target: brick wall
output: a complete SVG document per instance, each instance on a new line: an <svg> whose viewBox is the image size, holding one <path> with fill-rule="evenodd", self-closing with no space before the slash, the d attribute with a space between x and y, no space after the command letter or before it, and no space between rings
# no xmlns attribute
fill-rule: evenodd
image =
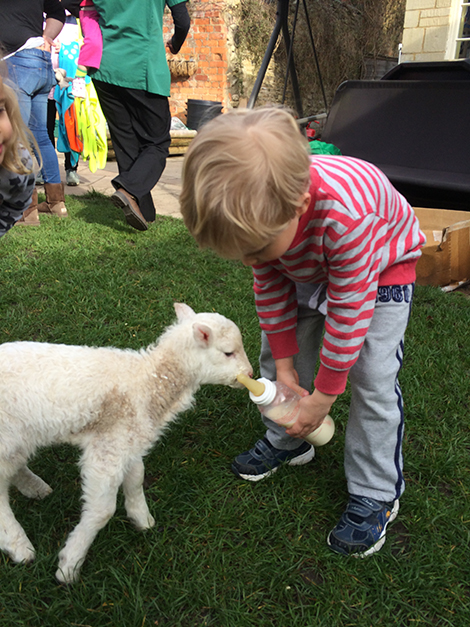
<svg viewBox="0 0 470 627"><path fill-rule="evenodd" d="M182 61L194 61L198 64L196 71L190 75L177 76L172 71L172 79L170 103L171 114L186 122L186 107L188 99L195 99L215 101L221 101L225 109L231 104L229 77L229 41L230 37L229 18L226 1L200 0L194 0L187 5L191 16L191 27L187 38L178 55L168 55L170 70L173 63L177 70ZM164 19L164 33L165 41L169 39L173 31L173 24L170 12L166 11Z"/></svg>
<svg viewBox="0 0 470 627"><path fill-rule="evenodd" d="M407 0L403 37L402 61L439 61L446 59L446 51L451 22L453 0Z"/></svg>

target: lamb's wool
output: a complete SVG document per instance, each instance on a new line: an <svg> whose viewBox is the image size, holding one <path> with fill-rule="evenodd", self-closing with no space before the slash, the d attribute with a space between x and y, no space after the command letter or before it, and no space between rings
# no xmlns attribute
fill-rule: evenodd
<svg viewBox="0 0 470 627"><path fill-rule="evenodd" d="M83 491L83 509L80 522L69 536L59 555L58 581L68 583L75 581L89 548L99 530L104 527L115 511L117 490L122 483L127 514L138 529L146 529L154 525L143 492L144 465L142 460L167 426L178 414L191 406L196 391L203 384L222 384L239 387L235 377L240 373L252 375L252 369L244 351L240 332L234 323L221 315L212 313L195 314L186 304L174 304L178 320L163 333L156 344L140 351L28 342L7 343L0 346L0 484L0 549L8 553L14 562L26 562L34 559L34 548L11 510L8 495L9 486L14 485L27 497L44 498L52 489L27 467L28 460L39 447L60 443L71 443L83 449L80 461Z"/></svg>

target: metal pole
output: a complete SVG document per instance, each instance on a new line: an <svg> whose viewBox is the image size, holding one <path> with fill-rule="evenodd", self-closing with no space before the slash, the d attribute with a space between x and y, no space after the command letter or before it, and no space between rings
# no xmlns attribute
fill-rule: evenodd
<svg viewBox="0 0 470 627"><path fill-rule="evenodd" d="M273 54L282 26L281 20L282 18L280 8L282 0L278 0L278 6L276 16L276 22L268 44L268 46L262 61L261 66L258 72L257 77L247 104L247 108L253 108L260 91L264 78Z"/></svg>
<svg viewBox="0 0 470 627"><path fill-rule="evenodd" d="M288 27L288 12L289 0L283 5L284 14L281 20L283 35L285 43L287 56L287 66L284 89L282 101L284 103L288 78L290 73L296 108L298 116L303 116L303 107L302 102L295 65L293 53L293 44L295 33L295 29L297 21L299 4L297 1L295 16L294 25L291 39Z"/></svg>
<svg viewBox="0 0 470 627"><path fill-rule="evenodd" d="M278 0L276 16L276 22L271 35L266 52L263 58L261 66L247 104L247 108L253 108L257 99L277 42L281 29L284 38L288 60L287 72L290 72L298 116L302 116L302 104L295 66L292 54L290 54L291 46L291 40L288 28L288 16L289 0Z"/></svg>

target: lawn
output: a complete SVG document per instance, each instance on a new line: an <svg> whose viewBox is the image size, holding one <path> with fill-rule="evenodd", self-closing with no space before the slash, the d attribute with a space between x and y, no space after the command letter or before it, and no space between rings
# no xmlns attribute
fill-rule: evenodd
<svg viewBox="0 0 470 627"><path fill-rule="evenodd" d="M115 516L93 543L77 584L63 588L54 579L58 551L80 516L80 484L76 449L65 446L42 450L30 465L55 489L44 501L31 501L11 489L12 508L38 551L36 561L30 566L15 565L0 553L0 627L151 627L345 627L432 626L469 627L470 623L470 416L470 299L460 293L443 294L439 289L418 287L407 337L401 381L406 405L405 468L407 487L397 521L390 527L383 550L366 560L339 557L328 550L325 537L342 512L347 499L342 458L348 407L348 390L332 409L338 431L331 443L320 449L311 465L285 468L258 484L238 481L230 471L231 460L264 433L256 410L243 390L206 386L198 393L196 406L174 423L146 459L146 494L157 525L150 532L138 533L126 519L121 496ZM70 220L42 216L40 228L15 228L0 241L0 342L27 340L137 348L151 343L174 318L173 301L184 301L197 311L217 311L236 321L242 331L248 355L257 373L259 330L254 310L250 269L198 249L179 220L159 217L146 234L130 229L105 196L67 197Z"/></svg>

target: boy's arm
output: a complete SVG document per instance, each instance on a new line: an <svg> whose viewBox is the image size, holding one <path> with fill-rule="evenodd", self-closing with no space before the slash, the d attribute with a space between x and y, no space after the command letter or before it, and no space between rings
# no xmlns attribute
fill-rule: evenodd
<svg viewBox="0 0 470 627"><path fill-rule="evenodd" d="M261 328L267 334L274 360L293 356L299 352L296 337L297 313L296 284L270 264L266 263L252 267L254 281L253 285L256 309Z"/></svg>
<svg viewBox="0 0 470 627"><path fill-rule="evenodd" d="M349 222L348 228L335 240L330 236L331 245L328 254L328 304L324 335L320 357L320 367L314 383L316 388L327 395L338 395L344 391L350 369L358 359L374 312L387 225L384 219L374 214L368 214Z"/></svg>
<svg viewBox="0 0 470 627"><path fill-rule="evenodd" d="M291 436L303 437L319 426L339 394L344 391L349 371L359 355L374 309L385 225L383 220L370 214L355 220L349 220L349 226L343 229L342 237L338 238L333 231L325 234L329 245L325 270L328 275L328 312L325 323L325 334L322 347L320 369L315 381L315 390L312 395L298 386L298 377L293 365L293 357L298 351L295 335L297 316L296 302L294 297L295 285L271 266L255 267L255 290L258 313L264 330L268 333L277 371L277 379L283 382L303 396L301 403L301 415L295 426L288 431Z"/></svg>

